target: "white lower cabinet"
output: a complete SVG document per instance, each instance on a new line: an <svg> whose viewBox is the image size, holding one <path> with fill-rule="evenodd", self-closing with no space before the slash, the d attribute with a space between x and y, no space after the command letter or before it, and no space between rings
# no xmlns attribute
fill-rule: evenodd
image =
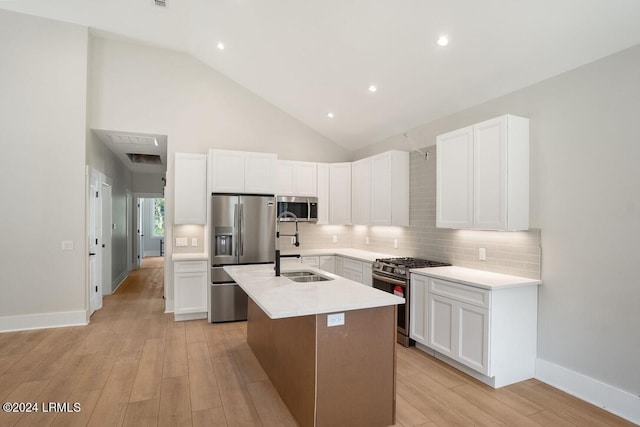
<svg viewBox="0 0 640 427"><path fill-rule="evenodd" d="M174 313L176 320L186 320L198 318L207 318L207 261L178 261L174 263Z"/></svg>
<svg viewBox="0 0 640 427"><path fill-rule="evenodd" d="M302 264L317 268L319 267L319 257L317 256L302 256L301 258L301 262Z"/></svg>
<svg viewBox="0 0 640 427"><path fill-rule="evenodd" d="M336 256L332 255L327 255L325 256L319 256L319 267L321 270L329 272L335 274L336 272Z"/></svg>
<svg viewBox="0 0 640 427"><path fill-rule="evenodd" d="M487 289L447 280L412 273L411 277L410 324L410 337L433 352L447 362L495 388L532 378L535 372L537 329L537 286L528 286L494 289Z"/></svg>

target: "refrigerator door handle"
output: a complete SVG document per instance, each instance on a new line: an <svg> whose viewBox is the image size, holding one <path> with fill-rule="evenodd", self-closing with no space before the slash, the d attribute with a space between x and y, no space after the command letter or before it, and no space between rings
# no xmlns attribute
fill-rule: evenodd
<svg viewBox="0 0 640 427"><path fill-rule="evenodd" d="M240 256L244 256L244 229L245 225L244 210L244 205L242 202L240 205L239 218L240 216L240 234L239 238L240 252Z"/></svg>
<svg viewBox="0 0 640 427"><path fill-rule="evenodd" d="M238 249L240 237L238 215L239 215L238 208L238 204L234 204L234 213L233 222L234 220L233 228L233 232L234 236L233 237L235 241L234 255L237 257L238 255Z"/></svg>

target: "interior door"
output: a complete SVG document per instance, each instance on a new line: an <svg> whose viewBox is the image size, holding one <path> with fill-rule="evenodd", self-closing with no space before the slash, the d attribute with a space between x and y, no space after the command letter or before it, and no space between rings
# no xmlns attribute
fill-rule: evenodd
<svg viewBox="0 0 640 427"><path fill-rule="evenodd" d="M99 240L101 224L100 184L100 175L91 168L89 176L88 197L89 216L88 235L88 246L89 294L89 309L90 315L102 306L101 296L99 289L101 278L101 253Z"/></svg>
<svg viewBox="0 0 640 427"><path fill-rule="evenodd" d="M137 230L136 265L135 264L136 269L140 269L143 255L144 234L143 231L143 216L144 208L143 210L144 199L138 197L137 210L137 218L136 222Z"/></svg>
<svg viewBox="0 0 640 427"><path fill-rule="evenodd" d="M101 188L101 203L102 207L101 230L102 241L100 246L102 260L101 283L99 295L101 307L101 295L111 295L112 267L112 187L103 181Z"/></svg>

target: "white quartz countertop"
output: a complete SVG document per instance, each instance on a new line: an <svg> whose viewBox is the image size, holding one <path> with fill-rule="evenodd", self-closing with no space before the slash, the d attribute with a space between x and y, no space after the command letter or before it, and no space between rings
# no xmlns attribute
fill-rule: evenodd
<svg viewBox="0 0 640 427"><path fill-rule="evenodd" d="M394 305L404 303L404 298L346 279L330 273L306 266L283 267L281 272L294 271L310 271L334 279L327 281L304 283L295 282L283 276L275 277L273 264L227 266L223 268L247 294L270 318L274 319L328 313Z"/></svg>
<svg viewBox="0 0 640 427"><path fill-rule="evenodd" d="M455 266L449 266L447 267L439 267L412 269L412 273L453 281L471 286L492 290L526 286L533 286L542 284L541 280L520 277Z"/></svg>
<svg viewBox="0 0 640 427"><path fill-rule="evenodd" d="M397 257L401 255L389 255L391 254L372 252L363 250L348 248L333 248L329 249L303 249L299 250L293 249L281 249L281 255L298 255L303 256L337 255L365 262L373 262L378 258L388 258Z"/></svg>
<svg viewBox="0 0 640 427"><path fill-rule="evenodd" d="M189 261L208 260L208 254L206 253L173 253L171 257L172 261Z"/></svg>

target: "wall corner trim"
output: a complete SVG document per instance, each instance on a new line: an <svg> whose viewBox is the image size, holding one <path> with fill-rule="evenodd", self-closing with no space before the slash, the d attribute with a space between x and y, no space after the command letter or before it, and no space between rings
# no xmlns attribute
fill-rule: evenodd
<svg viewBox="0 0 640 427"><path fill-rule="evenodd" d="M610 412L636 424L640 424L640 397L619 389L597 380L548 361L538 358L536 362L536 379L541 381Z"/></svg>
<svg viewBox="0 0 640 427"><path fill-rule="evenodd" d="M165 297L165 313L174 313L174 300L171 298L166 297L166 294Z"/></svg>
<svg viewBox="0 0 640 427"><path fill-rule="evenodd" d="M4 316L0 316L0 332L6 332L64 327L75 326L86 326L88 323L86 310L80 310L76 311L43 313L26 315Z"/></svg>

